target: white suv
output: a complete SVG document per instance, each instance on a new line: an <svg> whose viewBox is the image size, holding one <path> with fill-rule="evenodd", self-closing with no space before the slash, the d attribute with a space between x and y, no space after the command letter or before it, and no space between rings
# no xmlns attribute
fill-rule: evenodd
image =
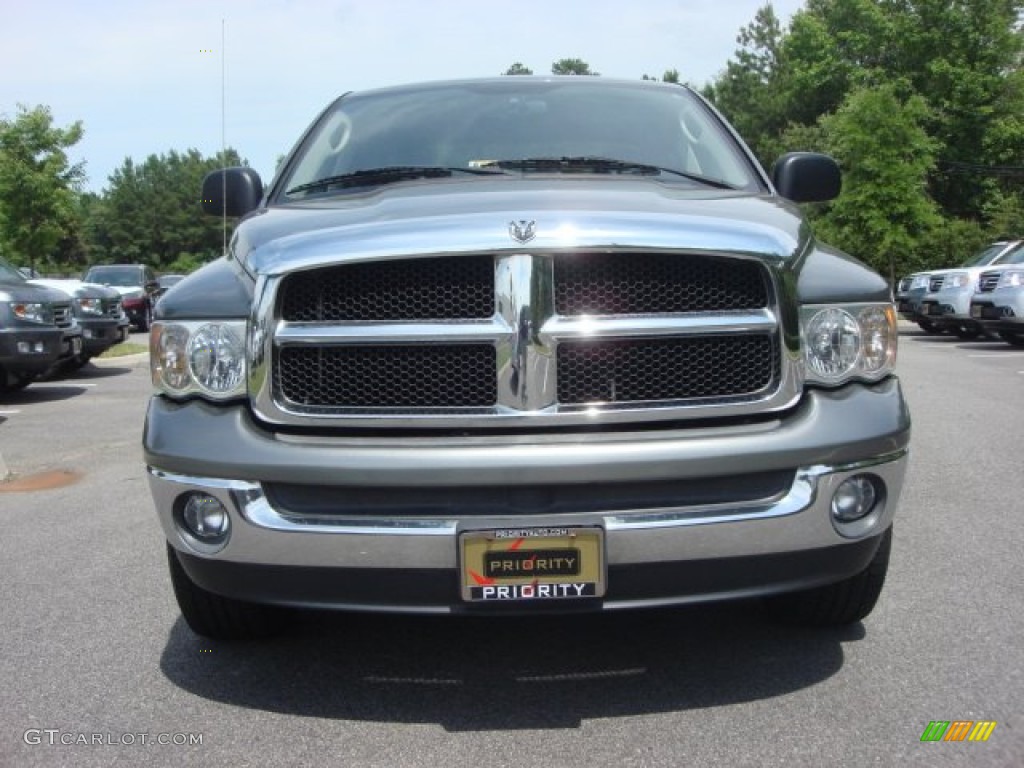
<svg viewBox="0 0 1024 768"><path fill-rule="evenodd" d="M983 327L970 314L972 297L977 289L979 276L988 269L997 266L1024 263L1024 240L1012 240L993 243L959 268L934 271L930 273L928 290L920 304L919 313L938 328L952 332L964 339L976 338L983 333Z"/></svg>

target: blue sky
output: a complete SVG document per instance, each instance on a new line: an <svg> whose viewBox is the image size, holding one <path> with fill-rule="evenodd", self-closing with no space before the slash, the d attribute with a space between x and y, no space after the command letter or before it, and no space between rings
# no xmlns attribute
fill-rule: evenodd
<svg viewBox="0 0 1024 768"><path fill-rule="evenodd" d="M560 57L582 58L604 76L634 78L676 67L684 80L701 85L717 76L734 52L737 31L751 21L764 0L524 0L508 4L485 0L110 0L102 2L62 0L0 0L0 113L10 118L19 103L49 105L59 126L82 119L86 136L72 152L72 160L86 160L87 188L98 192L127 155L139 161L150 154L195 147L208 156L221 148L222 52L226 74L226 138L268 181L277 159L327 103L345 91L425 80L496 75L518 60L542 75ZM785 23L803 0L772 0L775 11ZM226 45L221 46L223 21Z"/></svg>

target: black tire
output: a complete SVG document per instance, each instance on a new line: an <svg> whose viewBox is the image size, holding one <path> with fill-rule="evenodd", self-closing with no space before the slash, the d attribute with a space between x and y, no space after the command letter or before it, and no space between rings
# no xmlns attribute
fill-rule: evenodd
<svg viewBox="0 0 1024 768"><path fill-rule="evenodd" d="M999 336L1001 339L1014 346L1020 347L1024 347L1024 333L1019 333L1007 331L1000 331Z"/></svg>
<svg viewBox="0 0 1024 768"><path fill-rule="evenodd" d="M148 302L144 309L143 314L139 321L138 328L139 332L148 332L152 322L152 307Z"/></svg>
<svg viewBox="0 0 1024 768"><path fill-rule="evenodd" d="M18 391L27 387L30 383L36 379L37 376L12 372L0 367L0 393L8 393Z"/></svg>
<svg viewBox="0 0 1024 768"><path fill-rule="evenodd" d="M198 635L221 641L243 641L264 638L278 633L283 625L283 610L279 608L240 601L214 594L195 584L189 577L182 566L174 549L168 543L167 548L168 565L174 592L183 617L191 629Z"/></svg>
<svg viewBox="0 0 1024 768"><path fill-rule="evenodd" d="M786 623L808 626L835 627L851 624L868 616L874 607L883 588L891 550L892 532L891 526L883 535L878 550L869 565L861 572L845 580L818 588L771 597L766 600L767 609L773 617Z"/></svg>
<svg viewBox="0 0 1024 768"><path fill-rule="evenodd" d="M957 326L954 330L955 335L962 340L971 340L976 339L982 335L982 331L979 327L967 326Z"/></svg>
<svg viewBox="0 0 1024 768"><path fill-rule="evenodd" d="M925 333L937 335L944 333L944 329L938 326L932 321L924 319L917 319L916 323Z"/></svg>

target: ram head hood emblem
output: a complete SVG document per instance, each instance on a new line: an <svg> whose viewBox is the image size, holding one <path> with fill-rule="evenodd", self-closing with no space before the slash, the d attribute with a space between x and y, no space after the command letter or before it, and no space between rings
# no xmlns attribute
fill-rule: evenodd
<svg viewBox="0 0 1024 768"><path fill-rule="evenodd" d="M524 244L534 239L536 232L536 222L533 220L522 220L516 221L514 220L509 223L508 227L510 236L518 243Z"/></svg>

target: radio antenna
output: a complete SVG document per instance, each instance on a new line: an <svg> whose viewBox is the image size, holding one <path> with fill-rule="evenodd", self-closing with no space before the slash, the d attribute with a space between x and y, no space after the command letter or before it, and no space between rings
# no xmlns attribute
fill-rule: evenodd
<svg viewBox="0 0 1024 768"><path fill-rule="evenodd" d="M221 138L222 148L222 255L227 256L227 227L226 172L227 166L226 143L226 82L225 47L226 43L225 28L225 21L222 17L222 43L221 47L222 57L222 91L221 95L222 107L222 134Z"/></svg>

